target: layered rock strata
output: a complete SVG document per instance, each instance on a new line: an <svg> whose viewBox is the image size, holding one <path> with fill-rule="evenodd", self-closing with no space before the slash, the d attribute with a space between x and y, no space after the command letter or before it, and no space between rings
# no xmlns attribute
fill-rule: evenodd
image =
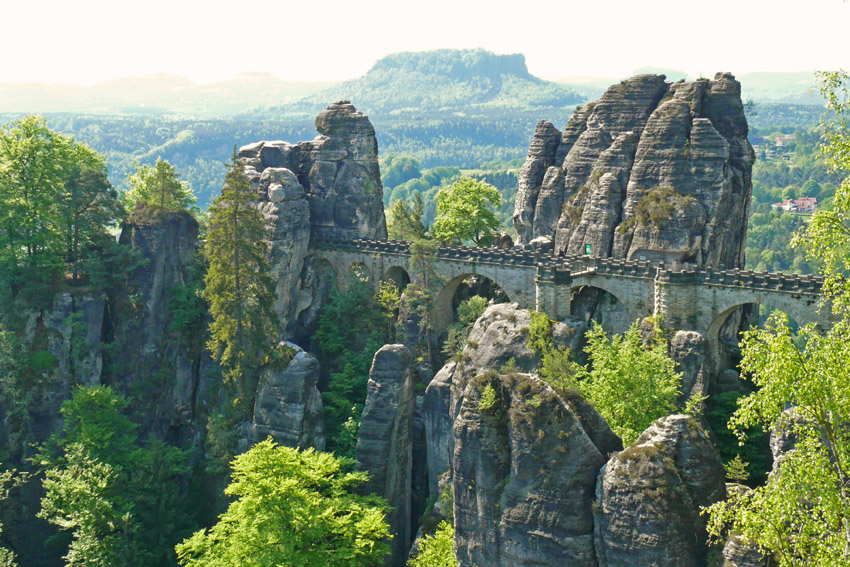
<svg viewBox="0 0 850 567"><path fill-rule="evenodd" d="M730 73L718 73L713 80L668 83L663 75L639 75L613 86L597 101L578 108L561 133L549 122L538 123L520 179L513 219L520 245L541 237L552 237L555 253L583 254L589 244L592 256L671 261L679 260L727 268L742 267L754 153L747 139L748 126L740 96L740 85Z"/></svg>
<svg viewBox="0 0 850 567"><path fill-rule="evenodd" d="M492 372L476 376L467 383L454 425L455 444L453 463L455 546L459 567L486 565L494 567L552 565L568 565L578 567L596 567L592 509L597 475L608 454L620 446L602 418L587 404L573 407L580 398L570 400L563 398L541 381L528 374L499 374Z"/></svg>
<svg viewBox="0 0 850 567"><path fill-rule="evenodd" d="M319 135L313 140L292 144L281 141L259 142L244 146L238 152L248 177L256 184L260 200L276 202L275 194L261 183L263 173L268 169L285 169L295 176L295 181L303 187L310 209L310 226L316 235L340 238L386 238L386 227L382 203L382 187L378 162L378 147L374 129L368 118L347 101L341 101L331 105L317 116L315 123Z"/></svg>
<svg viewBox="0 0 850 567"><path fill-rule="evenodd" d="M253 440L257 442L271 436L276 443L284 446L302 448L312 447L320 451L324 450L326 441L322 399L317 387L320 374L320 367L317 359L293 343L283 343L278 348L286 349L292 357L285 366L266 365L261 372L253 416Z"/></svg>
<svg viewBox="0 0 850 567"><path fill-rule="evenodd" d="M423 413L426 430L428 469L428 475L431 494L436 494L440 476L449 471L454 449L453 425L466 382L481 372L499 369L510 363L518 370L527 372L536 369L540 362L540 355L527 346L527 332L531 322L531 311L520 309L513 303L491 305L475 323L459 359L451 361L441 368L428 385L425 394ZM585 324L574 321L553 324L552 332L555 343L575 351L587 328Z"/></svg>
<svg viewBox="0 0 850 567"><path fill-rule="evenodd" d="M306 337L328 292L331 266L321 266L307 251L310 239L315 237L386 239L387 234L382 202L383 191L378 163L378 147L374 129L368 118L345 100L331 105L317 116L315 124L320 135L313 140L293 144L281 141L258 142L244 146L239 150L239 158L257 193L259 207L265 218L271 268L276 284L275 310L282 324L285 337Z"/></svg>
<svg viewBox="0 0 850 567"><path fill-rule="evenodd" d="M658 420L646 430L636 442L611 458L600 472L596 488L595 524L596 534L595 542L599 567L624 567L634 565L654 565L660 567L699 567L705 565L706 553L705 519L700 516L700 508L725 498L724 469L716 450L707 435L694 418L684 415L672 415Z"/></svg>
<svg viewBox="0 0 850 567"><path fill-rule="evenodd" d="M411 370L411 354L404 345L385 345L374 356L367 388L367 396L360 422L355 453L358 469L369 471L369 479L361 489L366 493L372 493L384 496L393 508L387 517L392 536L391 551L384 562L387 567L405 567L411 543L411 502L413 455L414 397L414 382Z"/></svg>

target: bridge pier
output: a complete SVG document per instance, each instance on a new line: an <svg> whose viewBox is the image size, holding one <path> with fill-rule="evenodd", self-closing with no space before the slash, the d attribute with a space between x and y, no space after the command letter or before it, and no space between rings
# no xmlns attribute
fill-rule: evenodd
<svg viewBox="0 0 850 567"><path fill-rule="evenodd" d="M553 265L538 265L535 280L535 310L546 313L551 319L560 321L571 315L571 291L569 273L558 269Z"/></svg>

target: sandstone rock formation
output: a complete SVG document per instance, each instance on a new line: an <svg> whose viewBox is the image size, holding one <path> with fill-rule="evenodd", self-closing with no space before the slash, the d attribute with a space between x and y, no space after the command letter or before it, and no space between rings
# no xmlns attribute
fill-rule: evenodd
<svg viewBox="0 0 850 567"><path fill-rule="evenodd" d="M366 116L359 112L346 100L331 105L316 117L316 128L320 135L313 140L292 144L281 141L258 142L244 146L238 151L240 159L257 192L259 208L265 216L271 268L276 284L275 310L283 326L285 337L305 338L329 290L330 268L319 264L306 250L311 237L386 239L387 235L382 199L383 190L377 158L378 150L374 129Z"/></svg>
<svg viewBox="0 0 850 567"><path fill-rule="evenodd" d="M709 370L707 362L708 354L708 344L704 334L694 331L677 331L670 341L668 348L670 358L676 362L677 371L682 373L682 385L679 399L681 403L695 395L707 395L709 391Z"/></svg>
<svg viewBox="0 0 850 567"><path fill-rule="evenodd" d="M597 101L578 108L561 133L549 122L538 123L520 178L514 216L519 245L545 235L555 240L555 253L583 254L588 243L594 256L672 261L685 260L699 264L731 268L742 267L754 154L747 138L748 128L740 96L740 85L730 73L718 73L714 79L670 84L663 75L639 75L613 86ZM647 196L660 191L666 196L660 203Z"/></svg>
<svg viewBox="0 0 850 567"><path fill-rule="evenodd" d="M696 420L687 415L673 415L658 420L646 430L636 442L611 458L600 472L596 488L595 527L596 533L595 546L600 567L623 567L633 565L654 565L660 567L699 567L705 565L705 519L699 516L700 507L707 506L725 497L724 469L715 448Z"/></svg>
<svg viewBox="0 0 850 567"><path fill-rule="evenodd" d="M322 398L317 388L320 372L319 362L316 358L293 343L282 343L282 347L292 353L292 359L284 367L265 366L261 373L256 399L253 418L253 442L263 441L269 435L280 445L291 447L306 448L312 447L321 451L325 448L325 431Z"/></svg>
<svg viewBox="0 0 850 567"><path fill-rule="evenodd" d="M449 362L439 370L426 389L423 412L426 429L429 485L431 494L436 494L439 477L450 469L454 443L452 428L466 381L485 370L498 370L512 360L522 371L532 371L540 364L539 355L528 347L526 332L531 322L531 312L511 303L491 305L474 324L459 360ZM587 328L584 324L573 321L558 323L553 328L553 338L560 346L567 346L575 351Z"/></svg>
<svg viewBox="0 0 850 567"><path fill-rule="evenodd" d="M455 544L459 567L482 565L497 567L560 565L596 567L592 508L597 474L608 453L619 448L619 444L599 445L584 427L585 420L600 425L605 421L588 405L582 406L583 420L570 401L563 398L541 381L528 374L500 374L489 372L468 380L454 425L455 444L453 461ZM597 439L619 440L608 431L607 435L597 435Z"/></svg>
<svg viewBox="0 0 850 567"><path fill-rule="evenodd" d="M413 457L412 450L412 438L414 411L414 390L411 369L411 354L404 345L385 345L375 354L367 387L367 397L361 418L356 448L357 468L369 472L369 480L361 489L366 493L374 493L385 497L392 507L388 520L392 536L391 551L385 562L386 567L404 567L411 544L411 497Z"/></svg>
<svg viewBox="0 0 850 567"><path fill-rule="evenodd" d="M102 339L106 299L104 295L76 294L61 292L54 296L50 305L42 309L29 311L24 317L24 333L21 341L32 353L31 364L38 364L44 367L43 379L27 393L32 398L28 408L28 418L25 423L3 423L0 432L6 438L7 458L18 459L24 456L29 456L35 445L42 442L61 426L62 420L59 411L62 403L70 398L74 385L96 385L101 383L103 366ZM9 412L11 400L3 398L0 408L5 412ZM20 425L26 428L19 430Z"/></svg>
<svg viewBox="0 0 850 567"><path fill-rule="evenodd" d="M119 242L137 251L143 259L143 263L129 276L129 290L139 297L140 310L134 313L125 313L115 323L115 341L122 347L122 356L116 361L115 376L121 388L125 389L148 378L155 372L168 368L169 376L165 391L151 393L164 401L161 415L143 416L152 422L159 421L162 427L187 424L192 421L198 379L202 344L197 344L193 350L171 330L172 313L171 302L176 287L187 282L195 257L199 228L197 221L187 212L174 212L137 207L122 230Z"/></svg>
<svg viewBox="0 0 850 567"><path fill-rule="evenodd" d="M357 111L349 101L341 101L331 105L317 116L315 124L320 135L313 140L294 144L280 141L255 143L240 148L239 155L248 176L256 183L260 200L275 202L277 192L287 193L286 187L300 184L304 189L310 208L310 225L316 235L343 238L386 238L386 227L382 203L382 187L377 159L378 147L374 129L366 116ZM268 168L289 170L289 174L271 174L279 179L284 176L288 179L281 190L265 189L262 183L263 172Z"/></svg>
<svg viewBox="0 0 850 567"><path fill-rule="evenodd" d="M769 563L768 558L759 550L757 546L744 541L739 537L734 535L729 537L724 546L722 552L723 557L726 561L723 567L767 567Z"/></svg>

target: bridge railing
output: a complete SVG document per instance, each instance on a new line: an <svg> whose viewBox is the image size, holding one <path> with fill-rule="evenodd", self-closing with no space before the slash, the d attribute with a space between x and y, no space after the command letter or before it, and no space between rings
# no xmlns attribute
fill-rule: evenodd
<svg viewBox="0 0 850 567"><path fill-rule="evenodd" d="M519 250L508 250L496 247L486 247L476 248L461 246L439 246L436 251L436 256L441 259L494 263L525 267L535 267L541 260L538 255ZM346 251L391 254L410 256L410 243L406 241L351 239L353 240L318 238L314 236L311 241L311 246L318 248Z"/></svg>
<svg viewBox="0 0 850 567"><path fill-rule="evenodd" d="M659 280L671 284L697 284L732 287L743 287L754 290L777 291L808 294L819 294L824 282L822 276L761 272L737 269L727 270L718 270L708 267L701 269L693 265L677 266L653 263L645 260L630 260L573 255L555 256L528 249L505 249L493 247L438 246L436 256L441 259L499 264L507 266L537 268L538 273L552 278L557 282L568 283L574 274L592 273L599 276L616 276ZM406 241L357 239L349 240L312 237L311 246L319 248L348 251L410 256L410 243Z"/></svg>

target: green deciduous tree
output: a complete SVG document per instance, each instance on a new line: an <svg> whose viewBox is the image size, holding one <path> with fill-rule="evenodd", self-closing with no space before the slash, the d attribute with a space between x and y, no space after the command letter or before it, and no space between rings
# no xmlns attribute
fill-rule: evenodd
<svg viewBox="0 0 850 567"><path fill-rule="evenodd" d="M374 353L389 340L389 328L385 323L388 319L377 302L381 297L373 297L366 281L355 278L346 290L332 290L327 303L320 310L313 340L321 355L327 359L331 370L330 380L323 394L323 400L328 438L328 449L342 456L353 456L356 443L356 431L366 396L366 387ZM348 324L339 324L345 320Z"/></svg>
<svg viewBox="0 0 850 567"><path fill-rule="evenodd" d="M106 228L122 215L114 191L106 179L106 170L103 158L83 144L50 130L42 117L28 116L0 128L0 263L4 268L0 276L10 276L14 285L20 286L23 281L46 281L54 277L67 261L71 263L76 277L82 247L100 244L106 233Z"/></svg>
<svg viewBox="0 0 850 567"><path fill-rule="evenodd" d="M437 218L431 230L432 236L437 241L461 242L470 241L477 245L482 244L482 240L500 225L494 211L501 207L501 198L497 189L490 184L467 177L463 177L450 186L439 191L436 196Z"/></svg>
<svg viewBox="0 0 850 567"><path fill-rule="evenodd" d="M124 216L124 209L116 191L107 179L105 168L82 167L74 169L69 178L60 201L60 206L65 228L66 256L72 267L72 278L74 283L78 282L80 260L85 251L100 247L110 236L105 230L118 219Z"/></svg>
<svg viewBox="0 0 850 567"><path fill-rule="evenodd" d="M452 525L444 521L439 524L435 533L431 536L425 537L419 545L419 551L408 563L408 567L457 567L458 562L454 554L454 530Z"/></svg>
<svg viewBox="0 0 850 567"><path fill-rule="evenodd" d="M179 176L174 167L168 161L158 158L154 165L143 165L137 166L136 170L128 179L129 190L121 196L131 206L140 201L146 202L150 205L173 210L187 210L197 201L191 190L184 182L180 181Z"/></svg>
<svg viewBox="0 0 850 567"><path fill-rule="evenodd" d="M559 388L576 388L608 422L614 432L622 438L624 446L634 442L646 428L659 418L668 415L677 409L676 403L681 383L681 374L675 371L675 363L667 356L665 342L657 341L648 347L643 345L638 324L636 321L624 335L617 335L609 339L600 325L595 323L587 333L587 344L585 351L589 356L589 364L585 367L563 358L564 351L552 349L556 356L547 366L545 378Z"/></svg>
<svg viewBox="0 0 850 567"><path fill-rule="evenodd" d="M390 533L385 519L386 504L378 497L356 495L355 491L367 478L365 472L345 472L352 462L336 458L331 454L276 446L269 438L233 460L232 482L224 492L235 499L214 527L197 532L176 547L179 560L184 567L229 567L247 565L254 567L362 567L378 565L389 549L384 540Z"/></svg>
<svg viewBox="0 0 850 567"><path fill-rule="evenodd" d="M850 323L845 319L823 335L810 326L799 330L805 346L799 349L786 317L775 314L762 330L750 330L744 335L741 367L759 389L739 402L739 408L730 421L730 425L743 438L745 428L757 425L767 428L775 425L790 404L798 419L781 419L780 427L799 440L795 449L785 456L767 482L752 493L734 495L728 503L720 503L709 508L711 532L720 537L727 526L775 554L782 565L846 565L850 557L850 435L846 425L850 416L850 375L847 371L847 346L850 342Z"/></svg>
<svg viewBox="0 0 850 567"><path fill-rule="evenodd" d="M174 564L175 556L170 550L190 526L189 515L178 489L178 478L187 471L184 452L152 438L143 444L138 442L135 425L124 414L128 403L106 386L77 388L72 398L62 405L61 413L65 421L61 432L53 436L40 450L34 461L45 472L40 517L71 533L72 540L65 558L68 566L123 566L156 567Z"/></svg>
<svg viewBox="0 0 850 567"><path fill-rule="evenodd" d="M822 262L821 272L826 278L824 291L833 301L833 309L846 313L850 307L850 241L850 156L850 75L844 71L820 74L822 96L827 100L827 112L821 122L820 131L825 141L822 151L828 166L845 176L834 197L831 209L820 208L813 216L805 232L799 235L795 242L804 246L810 259Z"/></svg>
<svg viewBox="0 0 850 567"><path fill-rule="evenodd" d="M266 248L263 216L253 203L257 199L234 148L221 194L210 208L210 216L207 238L203 251L209 265L205 278L204 298L209 302L211 315L209 349L226 370L228 378L237 386L239 398L250 406L252 388L245 381L250 379L271 347L278 339L279 323L272 307L274 303L274 286L266 256Z"/></svg>
<svg viewBox="0 0 850 567"><path fill-rule="evenodd" d="M743 439L746 426L779 427L796 439L795 447L777 462L766 484L749 493L738 494L707 509L710 533L721 538L729 528L772 554L783 565L847 565L850 560L850 428L850 374L846 371L850 341L850 244L850 178L845 178L835 195L832 210L819 209L806 231L795 240L804 245L810 259L822 261L822 272L826 277L825 291L836 314L844 318L825 333L809 325L793 335L786 316L774 314L763 330L751 330L744 335L741 368L759 389L738 401L739 407L730 420L730 426ZM847 117L850 110L847 73L839 72L821 75L822 93L828 101L828 112L820 128L827 142L823 150L829 164L844 175L850 172L850 136L847 132ZM784 410L793 406L793 418Z"/></svg>

